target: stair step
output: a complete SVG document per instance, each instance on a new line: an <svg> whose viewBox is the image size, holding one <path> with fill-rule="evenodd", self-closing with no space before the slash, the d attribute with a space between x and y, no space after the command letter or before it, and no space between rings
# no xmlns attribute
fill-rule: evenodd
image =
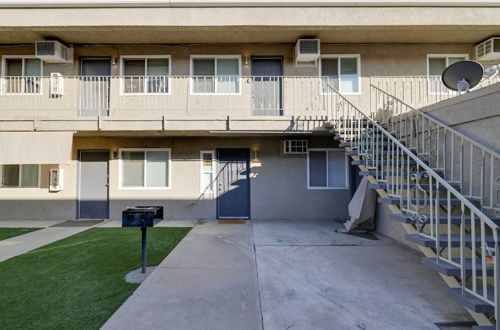
<svg viewBox="0 0 500 330"><path fill-rule="evenodd" d="M416 184L397 184L375 183L369 183L369 188L376 189L383 189L385 190L390 189L401 190L414 189L416 188ZM444 186L440 185L439 184L439 188L436 184L428 185L430 184L420 184L421 188L427 190L428 190L432 187L433 190L439 189L437 190L443 191L447 190ZM456 189L460 187L457 185L452 185Z"/></svg>
<svg viewBox="0 0 500 330"><path fill-rule="evenodd" d="M399 197L379 197L378 202L382 204L395 205L401 205L403 201L404 202L409 200L407 198L400 199ZM418 200L418 205L429 205L432 201L433 206L436 200L436 199L431 200L429 199L424 199L422 198ZM451 205L460 205L461 201L459 199L455 198L450 198L449 202L450 202ZM446 198L440 198L438 199L439 205L447 205L448 203L448 199ZM417 200L416 198L412 198L408 201L412 204L417 205Z"/></svg>
<svg viewBox="0 0 500 330"><path fill-rule="evenodd" d="M370 170L366 171L360 171L359 173L360 175L377 176L399 176L403 175L406 176L414 174L417 174L421 172L419 172L409 171L411 172L403 171L404 172L398 171L385 171ZM442 177L444 173L440 170L435 170L436 173Z"/></svg>
<svg viewBox="0 0 500 330"><path fill-rule="evenodd" d="M421 260L424 265L442 274L449 276L461 276L460 268L444 260L437 258L422 258ZM471 276L473 271L472 266L472 259L465 259L465 268L466 276ZM476 259L476 273L478 276L482 276L482 263L481 259ZM487 265L486 270L486 276L494 276L494 268ZM452 258L453 262L460 263L460 258Z"/></svg>
<svg viewBox="0 0 500 330"><path fill-rule="evenodd" d="M388 139L389 138L385 135L381 134L373 134L368 137L374 139L375 142L382 141L387 141ZM347 134L337 134L335 135L334 136L334 140L348 140L352 138L352 136L350 135L346 137ZM336 132L335 132L333 133L338 133Z"/></svg>
<svg viewBox="0 0 500 330"><path fill-rule="evenodd" d="M397 221L402 223L413 224L415 223L415 220L412 220L408 215L404 214L392 214L391 217L392 220ZM451 224L460 224L461 222L461 215L455 215L455 214L450 216ZM444 214L443 215L439 215L439 223L442 224L447 224L448 222L448 215ZM426 217L427 221L422 224L426 224L430 223L430 214L421 214ZM471 219L471 217L466 215L464 219L466 223L470 223Z"/></svg>
<svg viewBox="0 0 500 330"><path fill-rule="evenodd" d="M415 165L418 163L414 160L380 160L376 161L366 160L355 160L350 163L353 165L371 165L375 166L382 165ZM423 162L427 164L429 163L425 161L424 161Z"/></svg>
<svg viewBox="0 0 500 330"><path fill-rule="evenodd" d="M387 147L392 145L392 142L375 142L374 144L370 143L370 146L379 147ZM341 147L355 147L359 145L359 143L357 142L353 142L349 141L347 142L343 142L338 145Z"/></svg>
<svg viewBox="0 0 500 330"><path fill-rule="evenodd" d="M357 121L359 120L348 120L344 121L340 120L334 123L334 124L336 128L340 127L341 128L345 127L350 128L353 124L355 128L360 127L364 127L373 126L373 122L371 121L363 120Z"/></svg>
<svg viewBox="0 0 500 330"><path fill-rule="evenodd" d="M415 234L406 234L405 239L411 242L420 246L429 247L435 247L436 245L435 240ZM451 247L460 247L460 234L451 234ZM439 239L440 247L448 247L448 234L440 234ZM494 246L494 239L492 235L485 235L486 244ZM465 236L465 244L468 248L472 246L471 235L469 234ZM481 237L477 234L475 243L476 247L479 247L481 242Z"/></svg>
<svg viewBox="0 0 500 330"><path fill-rule="evenodd" d="M444 291L445 295L451 298L460 303L464 306L468 308L477 313L494 313L495 307L485 302L471 294L462 290L461 288L446 288ZM493 289L488 289L487 294L488 298L494 300L494 293ZM483 292L480 289L479 292Z"/></svg>
<svg viewBox="0 0 500 330"><path fill-rule="evenodd" d="M497 329L496 326L474 326L473 325L472 330L495 330Z"/></svg>
<svg viewBox="0 0 500 330"><path fill-rule="evenodd" d="M382 150L377 150L377 151L370 152L377 155L404 155L405 153L400 151ZM364 154L363 152L359 153L361 152L358 150L353 150L346 152L347 155L356 156L360 155L360 154Z"/></svg>

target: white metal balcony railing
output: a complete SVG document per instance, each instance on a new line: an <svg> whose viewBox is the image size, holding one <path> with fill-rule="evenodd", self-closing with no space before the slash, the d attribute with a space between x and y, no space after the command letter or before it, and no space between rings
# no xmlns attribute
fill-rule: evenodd
<svg viewBox="0 0 500 330"><path fill-rule="evenodd" d="M431 241L437 259L460 268L460 287L463 294L467 293L494 307L497 330L500 325L499 318L500 314L500 263L499 226L479 208L459 191L454 184L450 183L417 154L412 151L406 144L414 145L410 140L402 142L383 126L394 129L393 123L382 124L365 114L332 88L333 94L331 104L335 105L332 116L342 139L348 141L352 149L356 151L368 171L372 171L377 182L383 185L389 197L397 201L402 215L414 221L417 236ZM464 144L465 138L459 137L460 155L465 155ZM420 125L428 125L428 120L424 118ZM398 130L411 128L399 125ZM412 136L407 131L400 136ZM489 274L492 268L494 274L486 276L480 274ZM409 113L409 109L403 109L402 113ZM484 166L484 151L481 151L483 159ZM457 166L462 168L463 161ZM482 171L483 178L488 176ZM460 175L469 175L467 171ZM453 162L459 161L454 157ZM452 142L449 147L454 148ZM468 269L472 264L472 271Z"/></svg>
<svg viewBox="0 0 500 330"><path fill-rule="evenodd" d="M500 217L500 159L500 153L484 146L428 114L405 103L398 98L375 86L371 86L371 112L378 121L384 123L390 131L399 139L405 141L407 147L415 151L418 156L425 161L433 168L441 170L445 179L457 185L464 196L470 199L479 201L482 210L495 217Z"/></svg>
<svg viewBox="0 0 500 330"><path fill-rule="evenodd" d="M53 77L2 77L0 84L0 111L5 115L27 115L110 116L124 117L136 115L162 115L172 118L196 116L225 116L230 115L235 117L258 116L327 116L331 100L323 88L328 78L312 77L274 76L201 76L194 77L184 76L71 76Z"/></svg>
<svg viewBox="0 0 500 330"><path fill-rule="evenodd" d="M441 76L373 76L370 80L371 85L379 88L403 101L405 103L415 108L420 108L445 100L455 97L458 93L445 87L441 80ZM500 82L500 75L494 74L489 79L485 78L474 90Z"/></svg>

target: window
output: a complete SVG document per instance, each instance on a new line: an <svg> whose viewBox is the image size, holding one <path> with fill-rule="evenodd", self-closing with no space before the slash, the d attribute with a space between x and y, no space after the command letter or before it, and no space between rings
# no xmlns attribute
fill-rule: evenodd
<svg viewBox="0 0 500 330"><path fill-rule="evenodd" d="M170 61L170 56L163 56L137 57L133 57L122 57L123 92L126 94L169 94Z"/></svg>
<svg viewBox="0 0 500 330"><path fill-rule="evenodd" d="M308 144L308 140L285 140L284 143L284 154L303 154L307 153Z"/></svg>
<svg viewBox="0 0 500 330"><path fill-rule="evenodd" d="M430 54L428 57L428 77L429 93L436 94L449 93L449 90L443 85L441 80L441 76L446 67L457 62L462 61L468 59L468 54L442 55L434 55Z"/></svg>
<svg viewBox="0 0 500 330"><path fill-rule="evenodd" d="M332 86L341 93L348 94L360 94L360 55L325 55L320 60L320 71L322 90L323 93L328 93L328 85Z"/></svg>
<svg viewBox="0 0 500 330"><path fill-rule="evenodd" d="M170 187L170 149L124 149L120 150L121 168L121 188L133 188L164 189Z"/></svg>
<svg viewBox="0 0 500 330"><path fill-rule="evenodd" d="M193 94L240 94L240 83L239 79L240 73L240 56L197 56L191 58L191 68L192 84L191 89Z"/></svg>
<svg viewBox="0 0 500 330"><path fill-rule="evenodd" d="M40 166L37 164L24 164L22 165L0 165L0 187L5 188L34 188L39 187L39 178Z"/></svg>
<svg viewBox="0 0 500 330"><path fill-rule="evenodd" d="M4 61L4 73L6 84L6 93L11 94L41 94L41 86L42 64L41 60L36 58L22 57L7 57Z"/></svg>
<svg viewBox="0 0 500 330"><path fill-rule="evenodd" d="M213 193L214 191L213 187L214 175L214 151L200 151L201 169L201 183L200 185L201 193Z"/></svg>
<svg viewBox="0 0 500 330"><path fill-rule="evenodd" d="M343 189L348 188L347 158L344 151L339 149L309 149L308 158L308 188L313 189Z"/></svg>

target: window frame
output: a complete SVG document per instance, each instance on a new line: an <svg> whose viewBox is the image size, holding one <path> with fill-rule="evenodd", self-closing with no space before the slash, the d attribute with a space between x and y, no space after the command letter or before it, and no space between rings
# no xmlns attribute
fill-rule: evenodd
<svg viewBox="0 0 500 330"><path fill-rule="evenodd" d="M0 164L0 189L40 189L41 187L41 164ZM37 185L38 186L28 187L23 187L21 186L22 178L22 165L37 165L38 170ZM15 165L19 166L19 175L18 186L7 187L3 186L3 166L5 165Z"/></svg>
<svg viewBox="0 0 500 330"><path fill-rule="evenodd" d="M333 59L338 58L338 64L339 88L339 92L344 95L361 95L362 91L361 90L362 83L361 82L361 54L324 54L320 56L318 68L318 76L320 80L320 95L328 95L328 92L324 92L323 87L322 65L322 59ZM356 58L357 64L358 88L358 92L343 92L341 89L341 58Z"/></svg>
<svg viewBox="0 0 500 330"><path fill-rule="evenodd" d="M309 148L307 154L307 190L343 190L350 189L350 182L349 157L345 154L345 149L341 148ZM341 152L344 154L346 171L345 172L345 187L329 187L328 184L329 180L328 161L328 152ZM326 162L326 186L322 187L318 186L311 186L310 181L310 151L322 151L327 153Z"/></svg>
<svg viewBox="0 0 500 330"><path fill-rule="evenodd" d="M200 193L207 195L215 194L214 183L212 186L212 191L210 191L206 190L203 184L203 180L204 174L209 173L204 171L203 166L203 155L206 154L211 154L212 156L212 182L215 182L215 173L217 173L216 166L217 163L215 157L215 151L213 150L201 150L200 153Z"/></svg>
<svg viewBox="0 0 500 330"><path fill-rule="evenodd" d="M171 55L121 55L119 63L120 63L119 76L120 74L120 95L123 96L163 95L171 95L172 91L172 85L171 83L172 79L171 72L172 68L172 64ZM167 89L167 93L153 93L147 92L147 63L147 59L168 59L169 64L168 68L167 83L168 81ZM126 59L144 60L145 62L144 88L144 93L125 93L125 78L127 77L125 74L125 61Z"/></svg>
<svg viewBox="0 0 500 330"><path fill-rule="evenodd" d="M4 95L43 95L43 78L42 80L43 74L43 61L37 57L33 55L3 55L1 62L1 76L4 84L6 83L6 79L10 76L6 76L7 72L7 59L22 59L22 75L18 78L31 77L31 76L24 76L25 62L26 59L36 59L40 60L40 73L39 92L35 93L30 93L25 91L24 82L22 86L23 91L19 93L10 93L6 91L6 85L3 85L1 89L1 94Z"/></svg>
<svg viewBox="0 0 500 330"><path fill-rule="evenodd" d="M172 157L171 148L120 148L119 151L119 172L118 181L119 190L172 190L172 177L171 175L172 169L171 165L172 161ZM144 182L143 186L123 186L123 178L124 172L123 168L124 162L122 156L123 152L140 152L143 151L145 156L147 151L168 151L168 186L164 187L146 187L147 178L147 174L146 155L144 158Z"/></svg>
<svg viewBox="0 0 500 330"><path fill-rule="evenodd" d="M464 53L462 54L427 54L426 59L426 76L428 84L427 83L428 94L431 95L442 95L447 94L452 91L446 91L440 92L431 90L431 85L428 83L431 81L430 68L430 59L433 58L442 58L444 57L446 61L445 67L448 67L449 63L449 58L454 57L465 57L465 60L469 60L469 54ZM433 75L433 77L435 76L437 75ZM443 86L444 88L444 83Z"/></svg>
<svg viewBox="0 0 500 330"><path fill-rule="evenodd" d="M241 85L242 65L242 55L190 55L190 68L189 72L190 88L190 95L212 96L229 95L242 95ZM239 89L237 93L218 93L217 88L218 84L216 78L218 77L217 72L217 59L238 59L238 75L236 75ZM214 93L196 93L193 91L194 83L194 59L214 59L214 73L215 86Z"/></svg>

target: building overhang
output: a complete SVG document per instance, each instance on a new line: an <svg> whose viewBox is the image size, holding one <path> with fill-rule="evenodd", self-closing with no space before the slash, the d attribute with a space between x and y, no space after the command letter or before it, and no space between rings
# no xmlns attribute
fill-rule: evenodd
<svg viewBox="0 0 500 330"><path fill-rule="evenodd" d="M33 7L42 8L80 7L118 7L122 8L127 7L174 7L316 7L320 6L325 7L365 7L369 6L378 7L416 7L420 6L435 7L441 7L445 6L452 7L460 6L481 7L499 6L497 0L478 0L474 1L466 0L443 0L439 1L427 0L411 0L407 1L393 0L380 1L376 0L351 1L341 0L315 0L311 1L299 0L218 0L214 1L206 0L0 0L0 7L13 8Z"/></svg>

